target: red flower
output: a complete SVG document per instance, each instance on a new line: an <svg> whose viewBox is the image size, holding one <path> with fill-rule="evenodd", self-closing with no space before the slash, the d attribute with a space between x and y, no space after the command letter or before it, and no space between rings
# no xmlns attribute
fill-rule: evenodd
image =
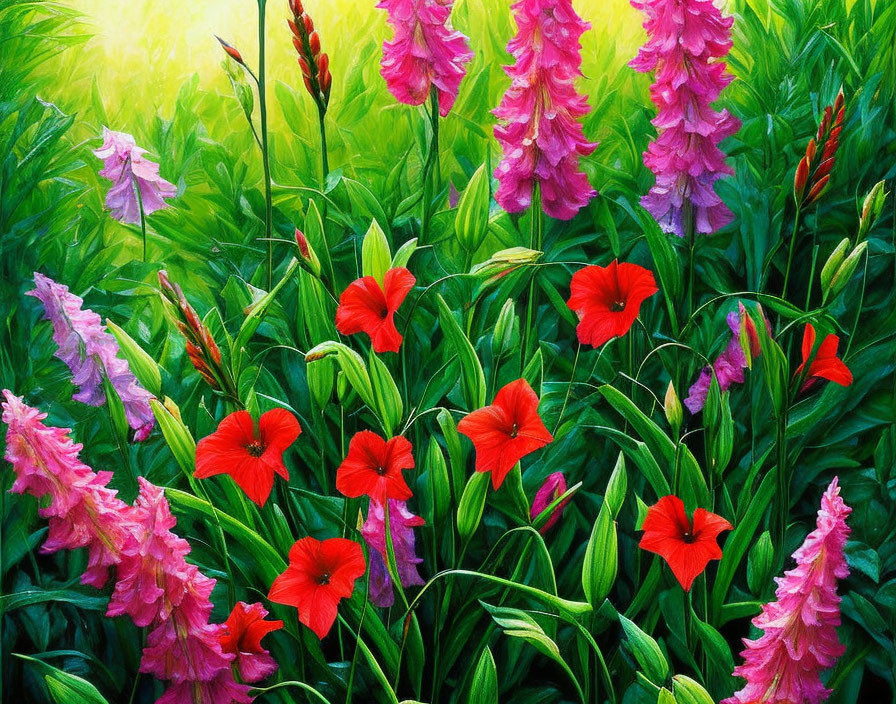
<svg viewBox="0 0 896 704"><path fill-rule="evenodd" d="M495 489L499 488L505 477L521 458L550 443L554 439L538 415L538 396L524 379L519 379L508 384L498 391L493 404L472 412L458 423L457 429L472 440L476 453L475 468L477 472L492 472L492 482Z"/></svg>
<svg viewBox="0 0 896 704"><path fill-rule="evenodd" d="M351 335L362 331L368 334L375 352L380 353L390 351L395 353L399 350L402 338L394 323L394 315L417 280L408 269L401 267L389 269L385 274L383 287L373 276L366 276L351 283L341 294L336 316L336 326L339 332L345 335Z"/></svg>
<svg viewBox="0 0 896 704"><path fill-rule="evenodd" d="M670 495L662 498L649 508L642 526L644 533L639 544L641 548L659 555L668 563L673 573L685 591L689 591L694 579L704 571L709 561L721 559L722 552L717 543L717 537L723 531L732 530L733 526L725 519L702 508L695 509L692 525L685 512L684 504L680 498Z"/></svg>
<svg viewBox="0 0 896 704"><path fill-rule="evenodd" d="M630 263L619 263L615 260L606 267L588 266L574 273L571 282L571 295L567 304L581 319L576 331L580 343L597 347L601 346L614 337L621 337L627 333L638 316L641 303L658 291L652 272L640 266Z"/></svg>
<svg viewBox="0 0 896 704"><path fill-rule="evenodd" d="M242 679L246 682L257 682L276 672L278 665L268 651L261 646L261 639L269 633L284 628L282 620L264 621L269 612L259 603L248 604L240 601L236 603L222 630L219 640L223 652L234 654Z"/></svg>
<svg viewBox="0 0 896 704"><path fill-rule="evenodd" d="M193 476L200 479L220 474L229 474L252 501L263 507L272 489L275 472L288 481L289 476L282 457L284 450L290 446L301 433L301 427L293 414L281 407L265 412L259 419L257 433L251 415L244 410L234 412L223 419L214 433L199 441L196 451L196 469Z"/></svg>
<svg viewBox="0 0 896 704"><path fill-rule="evenodd" d="M387 441L372 431L365 430L357 433L351 438L348 454L337 470L336 487L339 492L348 497L355 498L366 495L383 505L387 499L395 499L405 501L413 495L402 474L402 470L415 468L411 443L403 436L393 437Z"/></svg>
<svg viewBox="0 0 896 704"><path fill-rule="evenodd" d="M349 598L353 592L355 580L363 576L366 569L363 553L359 544L343 538L336 538L320 541L310 536L297 541L290 550L288 567L272 584L268 597L273 602L297 607L299 620L322 639L326 636L336 619L338 603L343 598Z"/></svg>
<svg viewBox="0 0 896 704"><path fill-rule="evenodd" d="M811 387L818 378L829 380L842 386L849 386L853 380L852 374L844 362L837 358L837 350L839 343L839 337L833 334L828 334L819 346L814 358L809 366L808 377L801 387L801 391ZM802 363L796 371L796 377L801 374L810 358L816 339L816 332L812 324L806 323L802 344Z"/></svg>

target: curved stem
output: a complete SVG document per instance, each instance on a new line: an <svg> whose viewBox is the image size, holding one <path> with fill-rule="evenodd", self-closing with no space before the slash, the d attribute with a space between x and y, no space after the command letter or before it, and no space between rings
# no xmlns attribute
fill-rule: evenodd
<svg viewBox="0 0 896 704"><path fill-rule="evenodd" d="M265 187L265 236L267 240L267 290L271 290L273 282L272 199L272 187L270 167L266 96L265 36L265 22L266 0L258 0L258 28L259 62L257 83L259 100L261 140Z"/></svg>

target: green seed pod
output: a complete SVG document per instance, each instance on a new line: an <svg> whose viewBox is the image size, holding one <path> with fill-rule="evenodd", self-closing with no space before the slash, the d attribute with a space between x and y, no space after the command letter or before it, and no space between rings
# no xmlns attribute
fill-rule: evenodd
<svg viewBox="0 0 896 704"><path fill-rule="evenodd" d="M683 412L682 405L677 394L672 381L670 380L664 399L664 410L666 418L675 435L678 435L683 419Z"/></svg>
<svg viewBox="0 0 896 704"><path fill-rule="evenodd" d="M774 566L774 548L768 531L764 531L751 549L748 556L747 571L747 579L750 590L756 597L761 597L770 580Z"/></svg>
<svg viewBox="0 0 896 704"><path fill-rule="evenodd" d="M859 240L863 239L874 223L880 217L887 194L884 190L885 184L883 180L875 184L864 200L860 219Z"/></svg>
<svg viewBox="0 0 896 704"><path fill-rule="evenodd" d="M516 326L516 319L514 302L512 299L508 299L503 306L499 314L494 328L492 340L492 353L496 361L513 349L514 333Z"/></svg>
<svg viewBox="0 0 896 704"><path fill-rule="evenodd" d="M830 297L835 297L845 288L854 273L859 261L864 254L867 247L867 242L860 242L853 250L840 266L832 278L830 285Z"/></svg>
<svg viewBox="0 0 896 704"><path fill-rule="evenodd" d="M616 524L612 517L609 505L604 502L595 521L589 542L586 549L582 573L582 582L587 601L596 608L610 592L617 576L618 564L618 554Z"/></svg>

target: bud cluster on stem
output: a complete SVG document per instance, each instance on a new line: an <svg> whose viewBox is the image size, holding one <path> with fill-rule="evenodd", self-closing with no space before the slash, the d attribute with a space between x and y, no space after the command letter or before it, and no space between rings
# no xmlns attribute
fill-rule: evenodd
<svg viewBox="0 0 896 704"><path fill-rule="evenodd" d="M290 0L289 6L293 17L288 21L293 37L293 43L298 55L298 62L301 68L305 87L314 100L322 114L326 112L332 85L332 76L329 70L329 56L321 51L320 37L311 18L304 9L301 0Z"/></svg>
<svg viewBox="0 0 896 704"><path fill-rule="evenodd" d="M844 94L841 87L833 106L826 106L816 137L810 140L804 156L799 163L795 176L794 187L794 197L798 207L804 207L818 200L828 186L835 161L836 152L839 146L839 137L842 131L845 108ZM820 151L818 145L823 145Z"/></svg>

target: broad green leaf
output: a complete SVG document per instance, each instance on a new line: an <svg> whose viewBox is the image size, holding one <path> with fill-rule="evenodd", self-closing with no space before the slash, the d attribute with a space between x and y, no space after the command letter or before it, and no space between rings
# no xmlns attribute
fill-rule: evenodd
<svg viewBox="0 0 896 704"><path fill-rule="evenodd" d="M388 241L382 229L375 218L371 223L369 228L362 241L362 275L374 277L379 284L383 286L385 273L390 267L392 257Z"/></svg>
<svg viewBox="0 0 896 704"><path fill-rule="evenodd" d="M470 476L459 502L457 512L457 529L462 540L467 541L475 532L481 520L486 500L490 474L485 472L477 472Z"/></svg>
<svg viewBox="0 0 896 704"><path fill-rule="evenodd" d="M642 630L632 621L620 614L619 619L624 631L633 655L647 678L655 685L662 686L668 677L669 673L669 665L662 651L656 641L649 635Z"/></svg>
<svg viewBox="0 0 896 704"><path fill-rule="evenodd" d="M376 412L382 420L387 436L392 436L397 428L403 415L403 402L396 384L387 367L371 348L369 358L369 375Z"/></svg>
<svg viewBox="0 0 896 704"><path fill-rule="evenodd" d="M436 294L436 298L441 327L450 353L457 355L461 365L461 387L465 403L469 411L475 410L485 405L486 391L486 384L483 370L474 348L440 294Z"/></svg>
<svg viewBox="0 0 896 704"><path fill-rule="evenodd" d="M108 704L107 700L101 695L94 685L80 677L68 673L38 659L20 654L14 652L15 656L30 663L43 674L48 688L53 699L58 704Z"/></svg>
<svg viewBox="0 0 896 704"><path fill-rule="evenodd" d="M585 551L585 557L582 572L582 582L587 601L596 608L608 595L616 579L618 566L616 525L609 505L605 500L594 523L590 538Z"/></svg>
<svg viewBox="0 0 896 704"><path fill-rule="evenodd" d="M469 694L467 700L468 704L498 704L498 681L495 662L490 650L487 645L483 650L478 660L471 680Z"/></svg>
<svg viewBox="0 0 896 704"><path fill-rule="evenodd" d="M473 254L479 248L488 231L490 192L489 176L487 164L483 163L474 173L460 198L455 216L455 233L460 244L468 253Z"/></svg>
<svg viewBox="0 0 896 704"><path fill-rule="evenodd" d="M417 238L413 238L402 245L396 252L392 259L391 268L398 268L407 267L411 257L417 249Z"/></svg>

